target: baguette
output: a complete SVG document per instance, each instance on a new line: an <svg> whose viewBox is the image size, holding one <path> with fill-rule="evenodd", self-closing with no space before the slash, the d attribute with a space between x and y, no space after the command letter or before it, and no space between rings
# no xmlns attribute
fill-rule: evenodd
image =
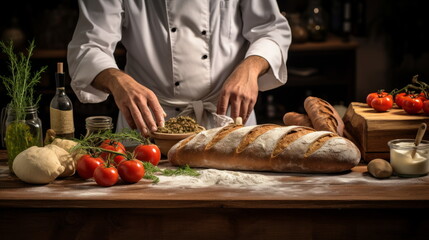
<svg viewBox="0 0 429 240"><path fill-rule="evenodd" d="M175 144L168 153L168 159L173 165L180 166L188 165L192 167L200 167L230 170L267 171L280 172L317 173L331 173L347 171L358 164L360 160L360 152L352 142L331 132L325 131L317 131L310 128L299 126L282 126L274 124L268 124L242 127L244 126L233 124L223 127L210 129L191 136Z"/></svg>
<svg viewBox="0 0 429 240"><path fill-rule="evenodd" d="M305 99L304 103L304 107L313 125L314 129L321 131L330 131L336 133L341 136L343 136L344 128L344 123L342 119L337 112L333 106L326 101L322 99L315 97L310 96Z"/></svg>
<svg viewBox="0 0 429 240"><path fill-rule="evenodd" d="M312 122L311 121L307 114L303 114L295 112L287 112L283 117L283 123L287 126L297 125L298 126L304 126L308 127L313 128Z"/></svg>

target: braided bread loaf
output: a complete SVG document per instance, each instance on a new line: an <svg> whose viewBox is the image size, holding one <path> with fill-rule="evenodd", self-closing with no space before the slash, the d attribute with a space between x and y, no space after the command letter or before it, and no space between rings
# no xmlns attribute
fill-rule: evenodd
<svg viewBox="0 0 429 240"><path fill-rule="evenodd" d="M241 125L233 124L223 127L210 129L191 136L175 144L168 153L168 159L174 165L188 165L192 167L203 167L221 169L263 171L286 172L315 173L333 173L349 170L358 164L361 156L359 150L352 142L329 131L317 131L310 128L298 126L283 126L272 124L249 126L245 127Z"/></svg>

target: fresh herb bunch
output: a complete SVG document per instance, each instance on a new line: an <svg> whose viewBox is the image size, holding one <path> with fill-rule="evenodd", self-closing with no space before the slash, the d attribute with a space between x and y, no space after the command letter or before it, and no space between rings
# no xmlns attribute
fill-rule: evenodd
<svg viewBox="0 0 429 240"><path fill-rule="evenodd" d="M75 140L83 145L99 146L97 145L99 145L105 140L109 139L110 140L121 142L126 141L133 141L137 142L141 144L151 144L150 140L147 138L143 137L140 133L135 130L134 130L126 128L121 131L122 132L115 133L110 130L94 133L82 139L77 139Z"/></svg>
<svg viewBox="0 0 429 240"><path fill-rule="evenodd" d="M40 81L41 73L45 71L47 67L43 67L38 71L33 74L30 61L35 46L34 39L30 44L26 54L22 53L16 54L13 45L13 41L11 41L7 44L0 41L0 47L2 51L8 58L8 65L11 76L0 76L1 79L7 91L7 95L12 99L8 105L8 114L10 113L14 120L6 125L5 138L6 147L8 152L8 160L9 170L13 173L12 167L14 158L22 151L31 146L42 146L42 137L41 126L31 126L24 121L26 116L26 111L33 108L37 108L37 105L40 99L40 94L35 100L34 95L34 88Z"/></svg>
<svg viewBox="0 0 429 240"><path fill-rule="evenodd" d="M40 81L41 75L48 67L44 66L39 70L33 73L30 61L35 46L34 39L27 49L27 54L25 55L21 52L18 54L15 53L12 40L7 44L1 41L0 42L0 47L2 51L9 59L8 63L11 76L0 76L9 96L12 98L8 108L12 108L16 113L18 119L23 119L25 115L25 108L37 106L41 97L40 95L35 98L34 93L34 88Z"/></svg>
<svg viewBox="0 0 429 240"><path fill-rule="evenodd" d="M92 153L104 151L99 147L103 141L108 140L119 142L131 141L136 142L139 144L143 144L147 145L151 143L150 139L143 137L140 133L135 130L124 128L121 132L115 133L109 130L95 133L81 139L75 139L73 140L79 143L71 149L72 152L82 150L88 151Z"/></svg>

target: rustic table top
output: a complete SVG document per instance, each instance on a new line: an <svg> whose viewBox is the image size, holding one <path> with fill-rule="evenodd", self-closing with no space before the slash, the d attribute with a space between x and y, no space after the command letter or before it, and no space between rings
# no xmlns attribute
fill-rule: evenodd
<svg viewBox="0 0 429 240"><path fill-rule="evenodd" d="M8 171L5 151L0 149L0 207L35 208L202 208L289 208L302 209L359 208L429 208L429 176L414 178L399 178L395 176L388 179L376 179L370 176L365 165L360 165L347 172L339 174L317 174L234 172L229 171L230 176L241 174L248 176L257 176L265 180L251 184L229 183L220 179L211 184L201 184L197 177L162 177L160 182L156 184L143 180L135 184L126 184L121 182L111 187L100 187L92 180L83 180L75 176L56 180L50 184L42 185L33 185L22 182ZM168 162L164 162L161 166L169 166Z"/></svg>

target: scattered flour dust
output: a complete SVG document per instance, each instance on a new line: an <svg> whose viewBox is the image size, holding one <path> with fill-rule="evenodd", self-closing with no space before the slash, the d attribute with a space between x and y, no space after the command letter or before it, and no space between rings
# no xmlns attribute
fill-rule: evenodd
<svg viewBox="0 0 429 240"><path fill-rule="evenodd" d="M159 176L160 180L156 187L168 187L177 186L198 188L199 187L204 187L216 185L218 186L251 187L259 187L279 184L278 180L273 176L268 175L264 175L260 173L246 172L233 171L212 169L197 170L201 174L195 177L193 176Z"/></svg>

